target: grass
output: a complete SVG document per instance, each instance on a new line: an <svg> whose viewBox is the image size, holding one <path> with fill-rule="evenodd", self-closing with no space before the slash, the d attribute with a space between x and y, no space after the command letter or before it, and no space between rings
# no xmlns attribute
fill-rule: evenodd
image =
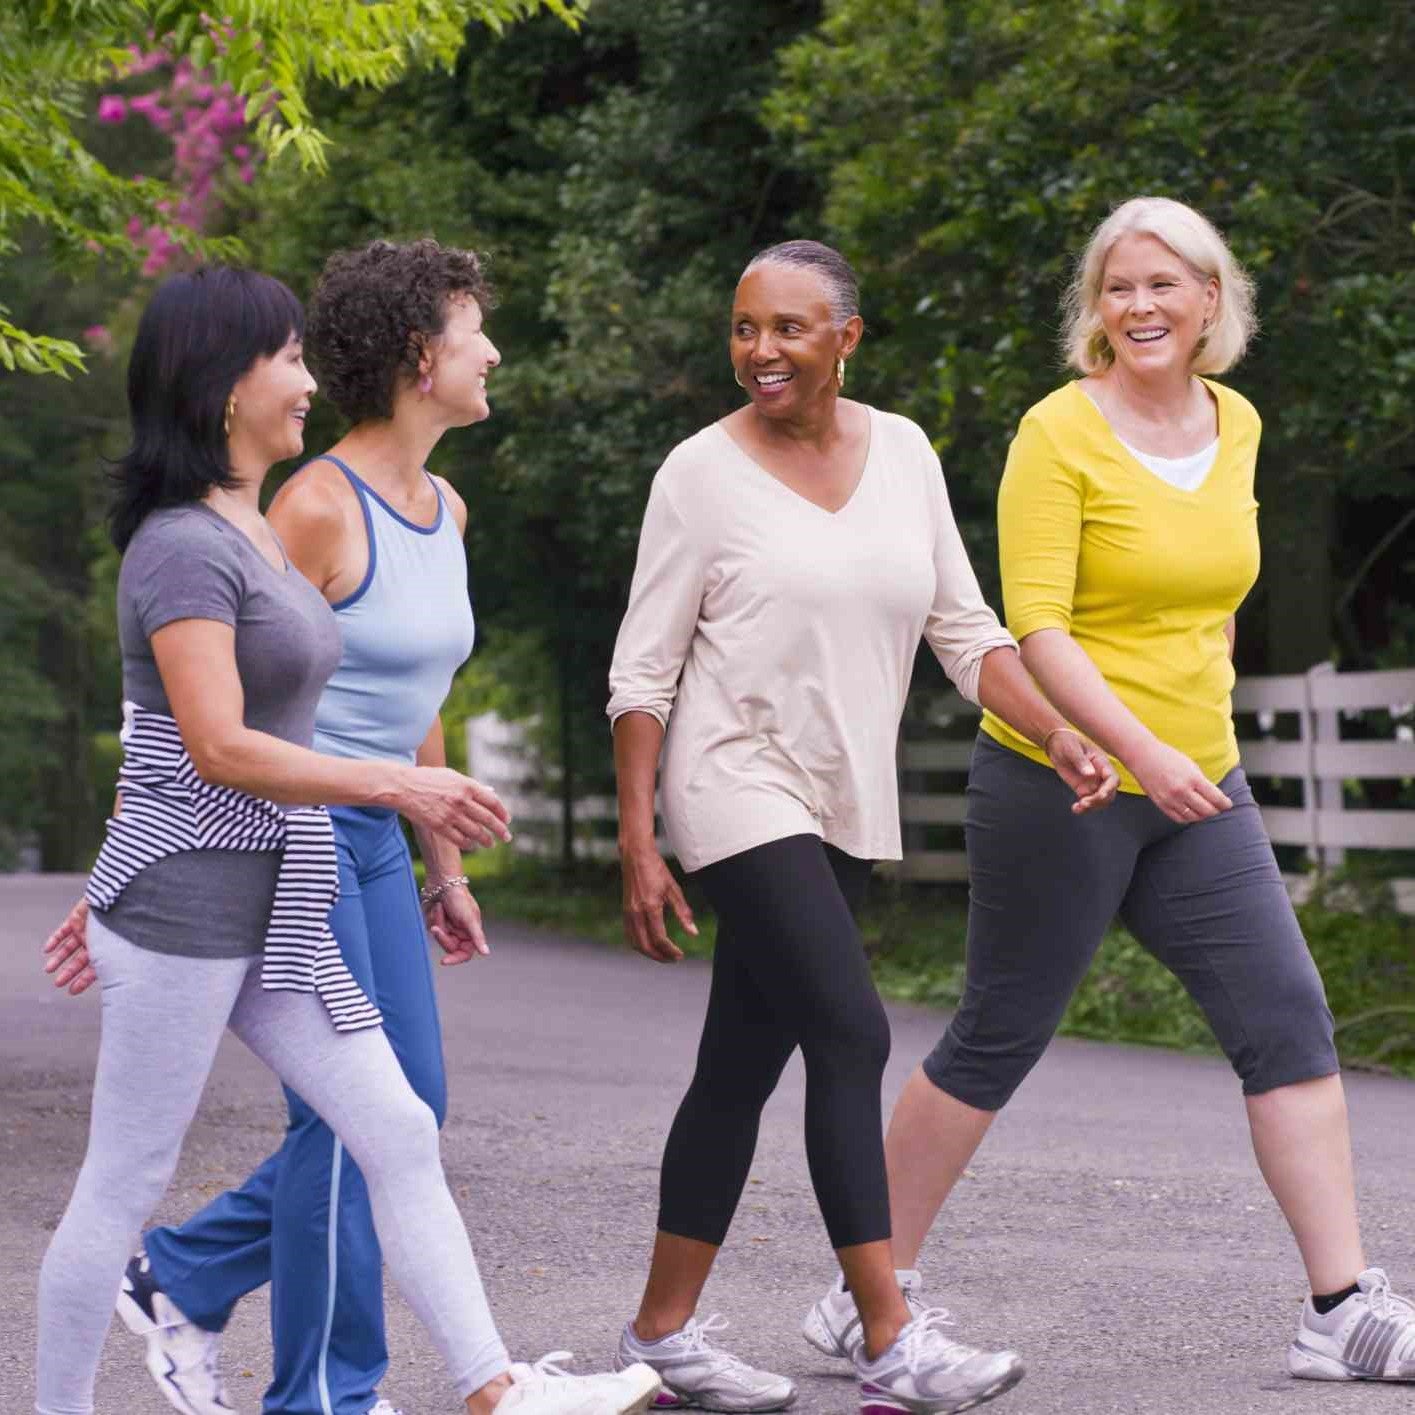
<svg viewBox="0 0 1415 1415"><path fill-rule="evenodd" d="M1415 1077L1415 920L1394 913L1370 897L1362 897L1363 912L1338 911L1315 901L1297 911L1322 975L1337 1024L1337 1041L1344 1065ZM963 988L967 898L958 887L899 886L877 880L859 921L880 991L892 999L948 1008L956 1006ZM1179 983L1120 928L1112 929L1062 1022L1063 1034L1211 1053L1216 1049L1204 1020ZM501 852L468 856L467 871L493 930L498 917L623 947L617 869L582 865L569 874ZM690 955L710 957L716 925L702 898L689 896L701 931L697 941L674 934Z"/></svg>

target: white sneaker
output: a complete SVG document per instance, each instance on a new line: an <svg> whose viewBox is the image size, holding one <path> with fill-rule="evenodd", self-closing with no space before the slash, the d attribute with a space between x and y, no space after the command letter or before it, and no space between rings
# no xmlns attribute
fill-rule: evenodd
<svg viewBox="0 0 1415 1415"><path fill-rule="evenodd" d="M616 1369L638 1362L647 1364L662 1378L663 1390L655 1402L656 1409L671 1409L691 1405L706 1410L728 1412L763 1412L784 1409L797 1399L797 1388L788 1378L754 1368L711 1342L708 1335L729 1325L718 1313L701 1322L691 1318L682 1329L654 1342L641 1342L630 1323L625 1326L615 1358Z"/></svg>
<svg viewBox="0 0 1415 1415"><path fill-rule="evenodd" d="M497 1415L642 1415L662 1387L658 1375L644 1364L633 1365L617 1372L574 1376L555 1363L570 1359L571 1352L552 1352L531 1365L519 1362L510 1367L511 1385L496 1404Z"/></svg>
<svg viewBox="0 0 1415 1415"><path fill-rule="evenodd" d="M825 1355L853 1360L864 1338L863 1326L842 1273L829 1291L807 1313L802 1326L802 1334L809 1344ZM918 1270L897 1270L895 1276L912 1317L916 1318L924 1313L925 1305L922 1299L922 1279Z"/></svg>
<svg viewBox="0 0 1415 1415"><path fill-rule="evenodd" d="M235 1409L223 1386L219 1365L221 1335L196 1326L156 1285L146 1253L139 1252L127 1265L116 1306L117 1314L130 1331L146 1339L146 1367L167 1402L184 1415L232 1415Z"/></svg>
<svg viewBox="0 0 1415 1415"><path fill-rule="evenodd" d="M945 1309L928 1309L902 1329L895 1343L873 1361L867 1361L862 1346L854 1362L860 1378L860 1415L950 1415L973 1408L1005 1392L1020 1381L1025 1371L1019 1357L1014 1352L986 1353L950 1339L941 1328L952 1323Z"/></svg>
<svg viewBox="0 0 1415 1415"><path fill-rule="evenodd" d="M1395 1294L1383 1269L1371 1268L1362 1272L1357 1279L1359 1290L1326 1315L1317 1314L1310 1297L1303 1304L1297 1336L1289 1348L1287 1360L1290 1373L1299 1378L1333 1381L1357 1380L1415 1382L1415 1303Z"/></svg>

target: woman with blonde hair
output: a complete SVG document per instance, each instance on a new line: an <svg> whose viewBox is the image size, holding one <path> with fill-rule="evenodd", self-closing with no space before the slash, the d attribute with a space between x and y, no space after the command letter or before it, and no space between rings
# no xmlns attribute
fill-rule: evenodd
<svg viewBox="0 0 1415 1415"><path fill-rule="evenodd" d="M1257 576L1259 557L1254 475L1261 420L1244 397L1210 378L1238 362L1255 328L1251 283L1214 227L1196 211L1166 198L1135 198L1118 207L1093 233L1066 299L1065 358L1080 375L1027 411L1011 446L999 494L1000 557L1007 623L1034 678L1069 721L1112 755L1122 780L1114 808L1078 818L1037 747L987 712L969 776L967 832L971 890L965 997L938 1046L909 1079L891 1118L887 1146L895 1262L911 1270L932 1222L993 1120L1043 1052L1115 915L1180 980L1203 1011L1242 1082L1258 1165L1294 1234L1312 1286L1287 1361L1293 1375L1316 1379L1415 1380L1415 1306L1393 1294L1384 1272L1366 1265L1358 1226L1346 1106L1324 989L1292 908L1240 761L1232 720L1234 614ZM850 1296L838 1287L807 1315L806 1338L828 1350L855 1315ZM1017 861L1030 862L1020 889Z"/></svg>

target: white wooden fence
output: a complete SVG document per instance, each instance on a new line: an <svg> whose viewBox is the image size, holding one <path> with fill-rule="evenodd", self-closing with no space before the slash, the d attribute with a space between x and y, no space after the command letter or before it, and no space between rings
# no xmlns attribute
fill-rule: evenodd
<svg viewBox="0 0 1415 1415"><path fill-rule="evenodd" d="M1250 781L1299 781L1302 804L1263 807L1264 822L1275 844L1301 847L1316 870L1339 868L1350 850L1415 851L1415 809L1382 809L1345 805L1345 782L1415 780L1415 669L1343 674L1322 663L1304 674L1240 678L1234 692L1242 758ZM919 843L929 826L962 826L965 805L962 789L972 749L971 725L979 711L954 694L931 703L921 738L912 719L897 750L905 855L893 871L907 880L944 881L966 879L966 857L962 848L930 849ZM553 775L542 769L527 746L524 728L488 713L467 723L468 769L502 795L515 816L518 848L540 854L558 854L559 807ZM613 859L615 806L611 795L579 797L575 803L576 853L585 858ZM1391 717L1394 736L1384 740L1341 740L1341 724L1377 708ZM1415 913L1415 879L1396 881L1397 903ZM917 789L920 774L948 773L952 785L943 789ZM1282 739L1274 735L1283 714L1290 715Z"/></svg>

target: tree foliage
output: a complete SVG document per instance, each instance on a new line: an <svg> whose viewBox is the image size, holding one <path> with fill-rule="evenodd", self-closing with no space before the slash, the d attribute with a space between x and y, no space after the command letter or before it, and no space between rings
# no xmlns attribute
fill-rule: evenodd
<svg viewBox="0 0 1415 1415"><path fill-rule="evenodd" d="M545 9L572 24L580 19L579 0L223 0L218 22L201 0L11 0L0 13L0 261L14 254L19 229L31 223L47 231L56 255L83 263L104 252L135 263L143 253L127 228L135 219L143 229L161 223L182 198L164 182L127 177L110 170L86 147L81 130L92 85L123 77L152 42L210 74L241 98L256 140L273 161L292 148L307 172L326 167L328 140L308 106L311 85L386 88L412 69L453 64L471 23L498 30ZM7 369L64 374L84 363L74 341L29 332L6 319L0 306L0 364ZM231 248L202 241L188 229L176 227L173 240L189 249L228 255Z"/></svg>
<svg viewBox="0 0 1415 1415"><path fill-rule="evenodd" d="M773 130L828 181L827 225L863 270L877 339L864 350L874 390L921 420L937 439L966 512L986 527L1007 440L1022 410L1063 376L1054 357L1058 295L1091 226L1129 195L1163 193L1197 206L1218 223L1258 281L1264 335L1232 378L1266 417L1260 479L1268 573L1265 623L1252 616L1260 664L1301 669L1330 652L1334 575L1352 573L1397 504L1415 490L1415 201L1408 184L1415 162L1415 21L1408 7L1371 5L1364 0L1277 0L1262 6L1234 6L1218 0L1032 0L834 0L823 25L784 57L782 83L767 103ZM1389 626L1346 622L1336 626L1349 657Z"/></svg>

